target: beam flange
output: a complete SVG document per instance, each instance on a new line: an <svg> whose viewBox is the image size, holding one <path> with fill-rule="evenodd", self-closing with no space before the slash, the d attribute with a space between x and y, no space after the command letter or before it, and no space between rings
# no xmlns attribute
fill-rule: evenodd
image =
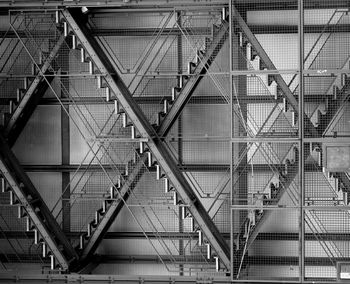
<svg viewBox="0 0 350 284"><path fill-rule="evenodd" d="M142 137L149 139L148 145L149 149L154 156L173 185L177 190L183 201L188 207L199 227L204 233L223 263L228 269L230 266L230 250L228 245L211 219L208 215L204 207L198 199L187 181L177 167L176 163L163 142L160 139L154 128L150 124L140 108L134 100L128 89L113 67L108 58L96 41L89 33L88 29L83 25L79 25L68 10L63 10L62 13L76 35L101 73L107 74L104 78L128 116L135 126Z"/></svg>

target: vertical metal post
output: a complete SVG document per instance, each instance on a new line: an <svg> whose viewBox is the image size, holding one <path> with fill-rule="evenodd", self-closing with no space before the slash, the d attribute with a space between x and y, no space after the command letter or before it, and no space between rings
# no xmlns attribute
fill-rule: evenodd
<svg viewBox="0 0 350 284"><path fill-rule="evenodd" d="M233 82L231 72L233 69L232 54L233 50L232 45L232 31L233 33L232 24L232 0L230 0L229 3L229 56L230 64L229 62L230 74L230 81L229 79L230 85L230 118L231 116L230 123L230 136L232 139L233 135L233 102L232 98L233 88ZM234 240L233 229L233 212L231 208L230 213L230 261L231 259L230 266L230 272L231 278L233 281L233 244ZM233 197L232 179L233 173L233 164L232 166L233 158L233 146L231 141L230 143L230 178L231 182L230 199L230 205L232 205Z"/></svg>
<svg viewBox="0 0 350 284"><path fill-rule="evenodd" d="M304 82L303 78L304 64L304 29L303 31L304 23L304 13L303 0L298 0L298 9L299 19L298 23L299 53L299 119L299 174L299 206L300 210L299 223L299 279L302 284L304 282L305 270L305 265L304 261L305 257L305 233L304 210L304 185L305 187L304 180L305 177L304 172Z"/></svg>
<svg viewBox="0 0 350 284"><path fill-rule="evenodd" d="M182 160L183 142L181 136L182 138L182 115L180 114L178 118L178 161L179 165L181 165L183 161ZM183 65L182 58L182 35L181 33L177 36L177 40L178 72L179 76L182 76L182 69ZM178 211L179 221L179 232L183 232L184 228L184 224L183 220L185 216L182 215L183 211L182 213L181 207L179 207L179 213ZM176 16L176 21L181 29L182 25L181 11L179 11L175 14ZM179 242L179 255L183 255L184 253L184 243L182 239L180 237ZM184 265L180 263L179 268L179 275L182 276L184 275Z"/></svg>
<svg viewBox="0 0 350 284"><path fill-rule="evenodd" d="M61 148L62 154L61 152L62 165L68 165L70 162L70 131L69 118L66 112L70 113L69 112L69 105L61 106ZM65 233L70 232L70 172L68 171L66 172L62 172L62 228ZM68 77L61 77L61 81L62 85L64 85L67 90L69 89L68 82ZM69 71L68 70L68 60L64 60L65 70ZM66 95L64 92L61 92L61 97L65 99Z"/></svg>

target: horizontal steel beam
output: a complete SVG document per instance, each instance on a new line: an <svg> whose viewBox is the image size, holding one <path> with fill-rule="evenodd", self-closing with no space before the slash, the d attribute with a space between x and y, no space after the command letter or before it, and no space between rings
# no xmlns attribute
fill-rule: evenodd
<svg viewBox="0 0 350 284"><path fill-rule="evenodd" d="M127 275L105 274L48 274L27 274L15 272L9 272L0 274L0 279L6 283L34 283L38 284L45 283L81 283L79 284L89 283L93 284L100 283L107 284L105 283L126 284L124 283L133 284L138 284L142 283L147 284L181 284L179 283L188 284L223 284L232 283L229 277L207 277L203 276L198 279L198 276L177 276L165 275L161 276L141 275ZM295 284L295 282L282 282L285 284ZM328 284L327 282L323 282L321 283ZM262 283L267 284L263 280ZM260 283L255 281L254 281L254 283Z"/></svg>
<svg viewBox="0 0 350 284"><path fill-rule="evenodd" d="M62 98L60 103L56 98L43 98L39 101L38 105L61 105L61 103L64 105L88 105L111 104L115 103L113 101L107 102L101 100L101 97L80 97L75 99L73 103L72 100ZM227 103L222 96L192 96L187 104L209 104L214 105L227 104ZM278 99L272 101L270 96L244 96L246 97L239 98L239 102L244 104L277 103L282 103L283 99L279 97ZM139 104L160 104L160 99L164 99L171 100L170 96L159 97L157 96L144 96L142 97L134 97L135 101ZM320 97L312 95L305 95L304 101L307 103L320 103ZM8 105L10 100L14 100L16 98L0 98L0 105ZM322 97L324 100L333 98L332 94Z"/></svg>
<svg viewBox="0 0 350 284"><path fill-rule="evenodd" d="M184 239L191 239L195 240L198 239L198 233L194 232L188 232L184 233L180 232L134 232L107 232L104 236L103 240L118 240L145 239L145 233L148 239L163 238L175 240ZM256 241L299 241L299 233L273 233L261 233L256 237ZM0 234L0 239L23 239L34 238L34 232L10 231L2 231ZM337 241L350 242L350 234L344 233L321 233L320 236L324 241ZM70 239L74 239L78 240L81 234L80 232L65 232L66 237ZM317 242L315 235L311 233L307 233L305 236L305 241L312 241ZM220 233L226 240L230 240L230 233ZM235 233L233 236L236 237Z"/></svg>
<svg viewBox="0 0 350 284"><path fill-rule="evenodd" d="M82 171L92 171L94 172L99 171L103 171L100 165L77 165L23 165L24 170L27 172L72 172L77 170ZM185 164L181 165L177 164L177 166L181 171L198 172L226 172L230 168L230 164ZM253 169L255 171L271 171L271 166L278 169L283 169L285 166L282 164L254 164ZM322 171L322 167L320 167L314 164L306 164L305 169L306 172L318 172ZM103 164L104 169L114 171L116 166L121 171L125 169L125 164L116 165L108 164ZM236 169L236 171L251 171L251 166L245 166L239 165ZM148 169L152 172L155 171L155 166Z"/></svg>
<svg viewBox="0 0 350 284"><path fill-rule="evenodd" d="M164 0L152 0L139 2L137 1L126 1L128 2L117 0L100 1L94 0L69 0L65 1L59 0L35 0L31 1L25 0L0 0L0 7L21 8L45 8L49 7L54 8L60 7L63 8L90 7L95 7L99 8L108 7L128 8L157 7L181 7L185 10L189 6L203 6L203 5L208 7L216 5L227 5L227 0L210 0L210 3L206 0L185 0L187 1L177 0L168 1Z"/></svg>
<svg viewBox="0 0 350 284"><path fill-rule="evenodd" d="M90 30L94 36L101 36L106 37L110 36L131 37L146 37L153 36L161 31L159 28L148 28L106 29L100 29L94 28ZM255 34L294 34L298 33L298 25L248 25L251 31ZM337 33L346 33L350 30L350 25L346 24L340 24L336 25L330 25L325 27L324 25L308 25L304 26L304 34L312 33L316 33L318 34L323 32L328 33L328 32ZM211 30L207 27L193 27L190 29L183 28L185 34L198 35L207 36L211 34ZM166 35L170 34L174 36L182 35L180 28L166 28L162 29L162 33ZM16 38L16 34L10 31L0 30L0 38ZM50 35L48 31L47 35L44 30L39 33L32 32L32 35L38 38L44 38ZM21 38L25 38L29 35L23 32L18 32Z"/></svg>
<svg viewBox="0 0 350 284"><path fill-rule="evenodd" d="M80 171L94 172L98 171L102 171L101 165L87 165L83 164L81 165L73 164L71 165L23 165L24 170L28 172L71 172L79 170ZM225 172L229 169L230 165L228 164L186 164L182 165L177 165L181 171L204 172ZM104 169L108 171L115 171L116 166L121 173L125 168L125 164L121 164L117 165L113 164L103 164ZM254 170L269 170L269 165L261 165L261 169L259 165L254 165ZM152 172L155 171L155 166L148 169Z"/></svg>
<svg viewBox="0 0 350 284"><path fill-rule="evenodd" d="M196 221L197 224L213 247L221 261L226 268L230 268L230 250L228 245L211 219L203 206L196 196L187 180L179 170L171 154L164 143L160 139L155 130L149 122L137 103L133 99L128 89L118 74L116 74L115 69L102 49L96 41L89 33L88 28L75 20L82 17L81 13L76 13L72 15L68 10L63 10L63 15L70 26L96 66L103 74L107 74L104 78L106 82L113 92L126 113L142 137L149 139L148 146L150 151L166 175L181 197L183 203L187 205L189 210Z"/></svg>
<svg viewBox="0 0 350 284"><path fill-rule="evenodd" d="M111 0L107 1L89 0L73 0L69 1L55 0L35 0L31 1L23 0L2 0L0 3L0 7L16 8L20 7L27 8L45 8L50 7L54 8L59 7L83 7L83 6L100 8L111 7L115 7L121 9L128 9L149 8L176 7L183 10L190 9L194 9L191 7L209 7L217 5L227 5L227 0L188 0L184 1L178 0L164 0L134 1L129 1ZM235 0L235 5L241 9L252 10L297 10L297 0L271 0L267 1L255 0ZM306 9L324 9L347 8L349 3L348 0L334 0L330 1L311 1L304 4Z"/></svg>
<svg viewBox="0 0 350 284"><path fill-rule="evenodd" d="M168 255L157 256L159 255L96 255L92 261L92 263L103 264L114 263L124 263L137 264L156 263L161 264L162 262L171 263L175 261L179 264L188 265L212 263L214 270L215 268L215 262L194 256ZM246 256L244 260L243 266L250 265L279 266L291 266L289 265L298 266L299 264L299 258L292 256ZM33 254L0 254L0 261L4 263L13 263L22 262L26 259L25 263L42 263L42 260L39 255ZM333 263L326 257L306 257L304 261L306 266L328 266L333 267ZM337 262L349 262L350 258L344 258L333 258Z"/></svg>

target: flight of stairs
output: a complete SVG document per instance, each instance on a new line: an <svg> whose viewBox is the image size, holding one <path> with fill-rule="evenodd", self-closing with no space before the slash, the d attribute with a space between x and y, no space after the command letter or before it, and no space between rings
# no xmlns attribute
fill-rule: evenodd
<svg viewBox="0 0 350 284"><path fill-rule="evenodd" d="M208 261L213 263L218 271L220 270L220 259L212 249L210 244L196 224L193 217L181 199L178 193L157 161L156 161L148 147L146 142L141 141L138 148L134 159L126 163L125 170L120 176L117 183L110 187L109 192L106 197L102 202L101 207L95 211L93 219L87 225L87 230L81 234L79 244L76 248L79 253L82 254L91 237L113 202L121 202L121 195L119 191L128 180L129 175L133 170L141 158L149 169L155 170L156 179L164 181L164 192L170 195L173 201L173 205L181 208L181 214L183 219L190 219L191 231L198 233L198 247L205 251L205 256ZM57 21L63 25L66 36L72 37L72 49L79 50L81 63L88 64L88 69L90 74L95 74L97 87L104 90L106 102L114 101L115 114L121 117L122 123L122 127L130 130L131 139L135 139L135 142L142 138L131 120L105 81L103 77L95 67L93 60L65 21L64 17L58 14ZM212 39L207 38L204 50L198 50L195 62L188 62L188 74L178 76L178 83L176 87L173 87L170 101L166 99L163 100L163 110L158 113L157 123L152 126L157 129L182 90L195 74L196 76L202 68L200 61L206 54L206 50L210 49ZM213 36L215 36L217 30L223 28L219 26L213 26ZM224 8L222 19L224 24L227 17L227 12ZM219 51L215 50L216 55ZM208 59L213 61L213 58Z"/></svg>

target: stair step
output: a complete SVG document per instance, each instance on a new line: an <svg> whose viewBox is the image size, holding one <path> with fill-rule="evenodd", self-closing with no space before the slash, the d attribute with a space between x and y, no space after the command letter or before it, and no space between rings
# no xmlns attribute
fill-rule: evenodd
<svg viewBox="0 0 350 284"><path fill-rule="evenodd" d="M173 87L172 90L172 101L175 101L177 97L177 95L181 92L181 88L177 87Z"/></svg>
<svg viewBox="0 0 350 284"><path fill-rule="evenodd" d="M173 202L174 206L178 205L179 203L178 195L176 191L173 191Z"/></svg>
<svg viewBox="0 0 350 284"><path fill-rule="evenodd" d="M205 246L206 244L206 251L207 249L206 257L208 260L211 259L211 254L212 254L211 250L211 246L210 243L206 243Z"/></svg>
<svg viewBox="0 0 350 284"><path fill-rule="evenodd" d="M152 167L152 162L153 164L152 157L152 153L148 151L147 154L147 165L149 168Z"/></svg>
<svg viewBox="0 0 350 284"><path fill-rule="evenodd" d="M190 217L190 230L191 232L195 232L194 218L192 217Z"/></svg>
<svg viewBox="0 0 350 284"><path fill-rule="evenodd" d="M55 263L55 258L53 254L52 254L48 257L50 257L50 264L51 270L54 270L56 268Z"/></svg>
<svg viewBox="0 0 350 284"><path fill-rule="evenodd" d="M188 61L187 72L189 75L194 74L195 68L196 70L196 65L195 63L190 61L189 63Z"/></svg>
<svg viewBox="0 0 350 284"><path fill-rule="evenodd" d="M34 244L37 245L38 245L40 241L39 238L39 233L37 229L32 230L34 231Z"/></svg>
<svg viewBox="0 0 350 284"><path fill-rule="evenodd" d="M99 223L100 219L100 215L98 209L95 213L94 224L96 227Z"/></svg>
<svg viewBox="0 0 350 284"><path fill-rule="evenodd" d="M260 59L259 62L259 70L264 70L268 69L265 63Z"/></svg>
<svg viewBox="0 0 350 284"><path fill-rule="evenodd" d="M286 98L284 96L283 99L283 111L286 112L288 111L288 102Z"/></svg>
<svg viewBox="0 0 350 284"><path fill-rule="evenodd" d="M28 216L27 212L24 208L24 207L20 205L19 207L18 205L18 218L20 219L24 217L27 217Z"/></svg>
<svg viewBox="0 0 350 284"><path fill-rule="evenodd" d="M201 230L198 230L198 245L202 246L203 244L203 234Z"/></svg>
<svg viewBox="0 0 350 284"><path fill-rule="evenodd" d="M166 114L168 113L168 109L169 107L167 99L164 99L163 102L163 113Z"/></svg>
<svg viewBox="0 0 350 284"><path fill-rule="evenodd" d="M80 49L80 55L81 53L80 60L81 58L81 63L85 63L85 50L82 46Z"/></svg>
<svg viewBox="0 0 350 284"><path fill-rule="evenodd" d="M215 37L215 36L220 29L220 27L215 24L212 24L211 29L211 38L214 39Z"/></svg>
<svg viewBox="0 0 350 284"><path fill-rule="evenodd" d="M33 230L34 228L35 230L35 226L33 225L31 220L29 216L27 216L26 219L26 231L29 232Z"/></svg>
<svg viewBox="0 0 350 284"><path fill-rule="evenodd" d="M14 205L19 204L19 202L16 195L15 194L12 190L10 192L9 190L10 198L10 205Z"/></svg>
<svg viewBox="0 0 350 284"><path fill-rule="evenodd" d="M227 7L223 7L221 11L221 20L224 21L227 19L229 13L228 12Z"/></svg>
<svg viewBox="0 0 350 284"><path fill-rule="evenodd" d="M160 180L160 179L165 177L165 174L162 174L162 171L160 165L156 164L155 167L156 165L156 179L159 180Z"/></svg>
<svg viewBox="0 0 350 284"><path fill-rule="evenodd" d="M72 42L72 48L73 50L77 49L77 39L76 35L72 34L71 38Z"/></svg>
<svg viewBox="0 0 350 284"><path fill-rule="evenodd" d="M254 61L258 55L257 51L250 45L250 61Z"/></svg>
<svg viewBox="0 0 350 284"><path fill-rule="evenodd" d="M270 74L269 73L267 77L268 85L269 86L273 85L272 84L275 80L275 76Z"/></svg>
<svg viewBox="0 0 350 284"><path fill-rule="evenodd" d="M15 104L13 100L9 100L9 114L12 115L14 111L15 107Z"/></svg>
<svg viewBox="0 0 350 284"><path fill-rule="evenodd" d="M0 180L1 192L4 193L8 191L9 187L7 187L7 183L4 177L0 177Z"/></svg>
<svg viewBox="0 0 350 284"><path fill-rule="evenodd" d="M42 242L42 257L45 258L46 258L48 253L47 246L45 242Z"/></svg>
<svg viewBox="0 0 350 284"><path fill-rule="evenodd" d="M204 43L205 49L206 52L209 50L211 43L212 42L210 38L206 37L205 40L205 45Z"/></svg>
<svg viewBox="0 0 350 284"><path fill-rule="evenodd" d="M92 60L90 60L88 61L89 67L89 73L90 75L94 74L94 64Z"/></svg>

